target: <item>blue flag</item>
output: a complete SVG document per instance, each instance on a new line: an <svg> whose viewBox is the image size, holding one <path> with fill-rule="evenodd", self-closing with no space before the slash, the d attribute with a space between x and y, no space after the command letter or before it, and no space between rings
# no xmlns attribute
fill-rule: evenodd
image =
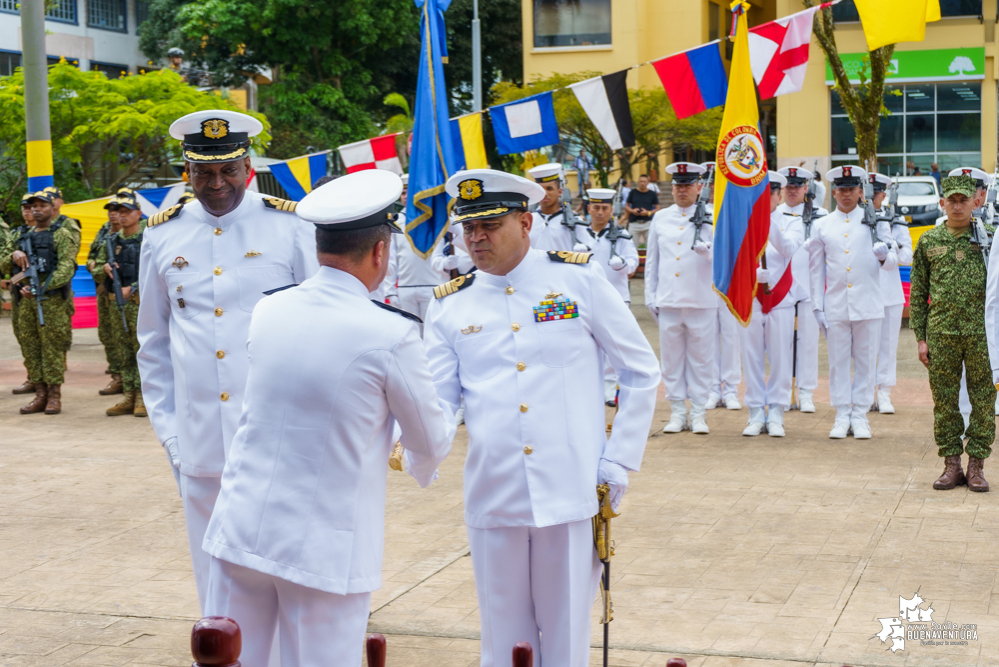
<svg viewBox="0 0 999 667"><path fill-rule="evenodd" d="M428 257L437 241L448 228L448 198L444 191L445 182L455 171L451 129L442 63L447 54L445 41L446 37L443 14L452 0L415 0L416 6L421 9L421 47L414 118L406 213L407 220L405 232L415 252L424 259Z"/></svg>
<svg viewBox="0 0 999 667"><path fill-rule="evenodd" d="M549 91L523 99L489 108L498 153L502 155L523 152L559 143L559 133L553 106L553 93Z"/></svg>

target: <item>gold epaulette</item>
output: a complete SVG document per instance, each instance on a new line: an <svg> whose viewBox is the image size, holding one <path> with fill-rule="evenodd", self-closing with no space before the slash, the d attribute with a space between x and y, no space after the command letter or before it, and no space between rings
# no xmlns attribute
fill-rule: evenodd
<svg viewBox="0 0 999 667"><path fill-rule="evenodd" d="M474 272L459 276L448 282L434 288L434 294L435 298L440 299L444 297L455 293L471 285L475 277L475 273Z"/></svg>
<svg viewBox="0 0 999 667"><path fill-rule="evenodd" d="M265 197L263 200L264 205L268 208L285 212L290 212L294 213L296 210L298 202L272 197Z"/></svg>
<svg viewBox="0 0 999 667"><path fill-rule="evenodd" d="M158 225L175 218L179 216L184 205L182 204L177 204L148 218L147 224L147 228Z"/></svg>
<svg viewBox="0 0 999 667"><path fill-rule="evenodd" d="M587 253L567 251L548 251L548 257L551 261L556 262L574 264L587 264L592 256L592 253Z"/></svg>

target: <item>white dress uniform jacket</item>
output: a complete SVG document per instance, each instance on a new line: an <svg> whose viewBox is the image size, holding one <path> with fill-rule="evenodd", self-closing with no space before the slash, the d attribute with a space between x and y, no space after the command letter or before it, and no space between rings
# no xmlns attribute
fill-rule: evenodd
<svg viewBox="0 0 999 667"><path fill-rule="evenodd" d="M794 274L793 259L804 242L804 231L801 219L777 210L771 214L771 226L765 253L770 280L769 287L773 289L787 270L791 269L792 286L785 297L772 308L793 308L796 302L792 297L794 280L798 277ZM755 311L760 309L760 302L754 298L753 307ZM758 292L762 293L762 286Z"/></svg>
<svg viewBox="0 0 999 667"><path fill-rule="evenodd" d="M562 209L549 216L539 210L532 213L533 219L532 229L530 235L532 247L543 250L557 250L572 251L574 247L571 230L563 223L564 217ZM587 240L584 224L576 226L576 237L580 242L585 244Z"/></svg>
<svg viewBox="0 0 999 667"><path fill-rule="evenodd" d="M434 247L431 259L432 265L438 276L438 284L443 281L450 280L450 270L445 268L445 262L447 258L445 251L452 253L458 257L459 261L457 269L459 274L463 275L470 272L475 268L472 260L467 251L457 243L453 241L449 243L444 238ZM460 236L462 230L458 230L455 235Z"/></svg>
<svg viewBox="0 0 999 667"><path fill-rule="evenodd" d="M870 228L863 224L864 210L859 206L847 214L837 210L821 219L817 225L813 225L809 246L812 307L816 310L824 310L828 321L857 321L879 319L884 318L884 303L882 295L880 272L889 272L897 267L897 255L891 245L885 263L880 263L873 253ZM878 230L880 239L891 239L887 223L881 223Z"/></svg>
<svg viewBox="0 0 999 667"><path fill-rule="evenodd" d="M399 296L399 307L423 319L432 296L434 287L442 282L441 273L434 268L430 257L423 259L414 251L409 241L404 234L392 234L389 268L384 281L387 294L394 294Z"/></svg>
<svg viewBox="0 0 999 667"><path fill-rule="evenodd" d="M807 247L801 246L792 259L792 271L794 278L794 283L789 297L793 302L806 301L811 299L810 282L809 253ZM804 203L793 207L783 203L778 206L777 211L786 215L781 221L781 230L787 232L794 219L802 223L802 230L804 234L804 228L801 216L804 210ZM825 208L817 208L814 213L812 220L811 234L815 233L817 221L829 213Z"/></svg>
<svg viewBox="0 0 999 667"><path fill-rule="evenodd" d="M684 308L713 309L718 307L718 300L712 288L713 280L711 259L702 257L692 250L695 234L695 225L691 223L690 218L696 207L681 208L674 204L653 216L648 238L645 274L645 302L660 308ZM705 243L713 240L713 227L709 224L703 224L699 239Z"/></svg>
<svg viewBox="0 0 999 667"><path fill-rule="evenodd" d="M542 527L588 519L598 511L595 490L599 460L603 457L630 470L639 470L654 411L659 374L656 357L631 312L596 264L570 264L550 260L547 252L531 249L518 266L504 277L479 272L465 276L462 288L431 303L425 333L431 367L440 397L456 411L463 395L469 444L464 474L465 521L472 528ZM605 435L604 410L602 351L618 374L621 393L620 405L609 440ZM534 315L551 291L576 304L578 318L537 322Z"/></svg>
<svg viewBox="0 0 999 667"><path fill-rule="evenodd" d="M247 191L238 208L220 218L210 214L196 201L190 202L164 223L150 225L144 234L140 262L140 305L137 328L139 343L138 363L143 383L143 396L155 433L162 444L176 436L184 475L198 477L221 477L226 451L237 429L248 369L246 345L251 313L265 291L303 281L317 271L314 226L299 219L295 214L267 206L282 201Z"/></svg>
<svg viewBox="0 0 999 667"><path fill-rule="evenodd" d="M612 257L608 226L596 234L590 227L585 228L588 235L586 242L593 254L592 261L600 265L603 269L607 278L618 292L626 303L630 303L631 299L628 276L637 269L639 262L639 255L630 234L625 230L620 230L620 234L614 244L614 254L621 257L626 264L620 269L614 269L609 266L609 262Z"/></svg>
<svg viewBox="0 0 999 667"><path fill-rule="evenodd" d="M381 584L387 464L392 451L394 422L399 421L411 473L423 487L432 481L436 468L448 453L455 430L453 415L438 403L416 322L371 303L366 287L350 274L324 266L317 275L301 285L265 298L254 314L249 337L250 370L242 415L222 481L222 489L206 535L204 548L215 557L318 590L342 595L375 591Z"/></svg>
<svg viewBox="0 0 999 667"><path fill-rule="evenodd" d="M904 305L905 297L901 281L899 266L911 266L913 258L913 249L911 237L907 226L903 224L892 224L891 232L898 264L890 270L879 272L880 277L883 303L885 307Z"/></svg>

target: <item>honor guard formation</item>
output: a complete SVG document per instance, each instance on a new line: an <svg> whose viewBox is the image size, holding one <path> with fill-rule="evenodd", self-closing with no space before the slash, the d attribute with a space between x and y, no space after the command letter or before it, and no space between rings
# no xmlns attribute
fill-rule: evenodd
<svg viewBox="0 0 999 667"><path fill-rule="evenodd" d="M523 177L490 169L461 170L446 181L450 221L429 253L418 252L403 232L406 177L376 168L322 181L297 204L247 190L250 141L264 128L248 114L213 110L191 113L173 123L192 193L147 220L135 191L123 187L106 203L107 219L90 244L86 266L97 287L98 336L105 349L109 381L99 394L120 397L106 415L147 417L165 451L181 498L202 615L230 617L242 627L242 665L328 665L359 665L373 593L381 584L388 463L425 487L433 483L462 422L468 432L463 504L481 623L481 665L508 665L514 645L527 641L538 664L577 667L589 665L592 602L602 593L605 621L610 619L608 526L628 488L629 473L640 470L649 432L711 434L711 410L747 410L743 436L786 437L786 412L815 413L820 335L827 342L832 439L871 439L868 412L895 413L891 397L905 300L899 267L911 266L910 321L934 399L934 435L945 469L933 488L989 491L983 468L995 436L999 267L989 249L994 211L985 201L993 179L979 168L958 168L942 179L942 219L913 245L906 221L896 210L893 179L851 164L826 171L835 208L824 210L813 172L798 166L769 172L769 238L754 267L757 284L749 324L742 327L714 288L714 163L675 162L667 167L673 203L661 209L646 176L624 202L618 189L586 188L585 208L574 212L561 163L542 164ZM51 187L22 197L22 223L2 233L0 272L11 277L13 326L28 377L13 393L33 396L20 413L59 414L72 331L72 288L81 235L79 222L59 214L63 194ZM644 260L644 302L659 330L659 359L632 312L632 279ZM652 426L660 383L671 412L665 424Z"/></svg>

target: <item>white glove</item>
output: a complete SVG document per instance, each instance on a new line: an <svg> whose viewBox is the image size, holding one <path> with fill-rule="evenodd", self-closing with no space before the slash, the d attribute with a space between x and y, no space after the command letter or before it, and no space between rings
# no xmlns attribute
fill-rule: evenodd
<svg viewBox="0 0 999 667"><path fill-rule="evenodd" d="M455 254L445 256L444 260L443 265L445 271L450 271L458 268L459 264L459 257Z"/></svg>
<svg viewBox="0 0 999 667"><path fill-rule="evenodd" d="M620 270L624 268L626 264L625 260L621 256L616 255L611 257L608 263L610 268L614 270Z"/></svg>
<svg viewBox="0 0 999 667"><path fill-rule="evenodd" d="M653 317L653 318L657 320L658 318L658 314L659 310L656 306L652 304L648 304L647 306L649 311Z"/></svg>
<svg viewBox="0 0 999 667"><path fill-rule="evenodd" d="M769 270L761 267L757 268L756 275L758 283L763 284L769 284L770 280L770 275Z"/></svg>
<svg viewBox="0 0 999 667"><path fill-rule="evenodd" d="M173 475L178 488L178 494L182 496L180 480L180 469L181 463L179 451L179 446L176 437L171 437L162 445L166 451Z"/></svg>
<svg viewBox="0 0 999 667"><path fill-rule="evenodd" d="M696 253L705 258L711 258L712 252L712 244L709 242L702 242L700 241L695 244L693 249Z"/></svg>
<svg viewBox="0 0 999 667"><path fill-rule="evenodd" d="M888 246L883 242L879 241L873 245L872 249L874 254L879 261L882 262L886 260L889 252Z"/></svg>
<svg viewBox="0 0 999 667"><path fill-rule="evenodd" d="M387 295L385 298L386 303L394 307L399 307L399 299L397 295Z"/></svg>
<svg viewBox="0 0 999 667"><path fill-rule="evenodd" d="M813 312L819 327L825 332L828 328L828 321L825 315L823 310L816 309Z"/></svg>
<svg viewBox="0 0 999 667"><path fill-rule="evenodd" d="M610 491L610 500L613 510L616 512L621 501L628 487L628 471L620 465L606 459L601 459L598 468L598 484L608 484Z"/></svg>
<svg viewBox="0 0 999 667"><path fill-rule="evenodd" d="M582 243L576 243L573 247L573 251L578 252L584 252L582 253L590 252L590 248L586 245Z"/></svg>

